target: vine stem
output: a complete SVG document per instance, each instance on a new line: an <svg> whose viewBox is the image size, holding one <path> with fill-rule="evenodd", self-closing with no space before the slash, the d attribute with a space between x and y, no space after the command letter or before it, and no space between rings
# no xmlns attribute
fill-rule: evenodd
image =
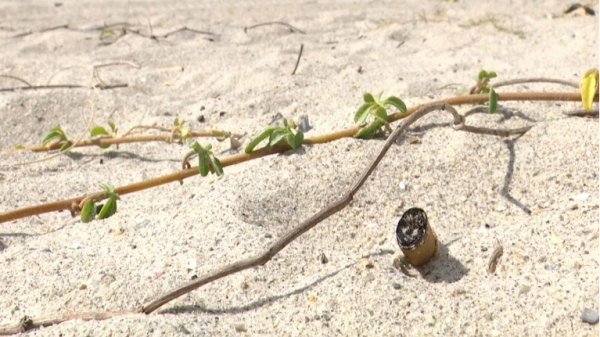
<svg viewBox="0 0 600 337"><path fill-rule="evenodd" d="M64 210L69 210L73 212L72 205L77 204L90 195L83 195L74 198L11 210L0 214L0 223L35 215ZM132 193L173 182L180 182L187 178L199 174L197 166L177 172L116 188L115 192L120 195ZM498 101L581 101L581 93L498 93ZM273 154L280 153L290 149L289 145L282 144L272 147L268 146L255 151L249 154L243 153L228 157L221 160L222 166L226 167ZM360 128L356 126L341 131L305 139L302 144L310 144L327 143L345 137L353 137ZM488 101L488 94L458 96L435 102L434 103L442 102L451 105L458 105L483 103ZM396 113L389 116L388 121L391 122L408 117L426 104L422 104L408 109L406 113ZM102 192L91 194L91 196L100 196ZM593 101L598 102L597 94Z"/></svg>
<svg viewBox="0 0 600 337"><path fill-rule="evenodd" d="M12 326L8 325L0 326L0 334L12 334L22 332L43 326L61 323L68 320L75 319L92 320L90 319L104 320L118 315L135 314L149 314L166 304L204 285L238 272L265 264L292 242L324 220L343 209L352 201L355 194L363 185L401 133L420 118L431 112L439 110L448 112L452 115L454 120L453 127L458 130L470 131L469 126L465 125L465 117L459 114L452 106L442 102L437 102L425 106L413 111L389 136L378 154L365 169L344 195L286 233L256 256L240 260L234 263L227 265L174 289L146 304L141 309L118 312L108 312L90 313L60 316L54 316L50 318L35 319L25 316L17 324ZM522 134L531 128L529 127L518 130L507 130L487 129L486 134L503 135Z"/></svg>

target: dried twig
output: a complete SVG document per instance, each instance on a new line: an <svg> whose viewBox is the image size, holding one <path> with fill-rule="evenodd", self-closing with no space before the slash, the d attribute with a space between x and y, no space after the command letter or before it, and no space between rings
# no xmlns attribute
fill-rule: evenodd
<svg viewBox="0 0 600 337"><path fill-rule="evenodd" d="M488 272L492 275L495 271L499 260L503 254L503 248L502 244L498 242L496 247L492 253L488 265Z"/></svg>
<svg viewBox="0 0 600 337"><path fill-rule="evenodd" d="M306 34L305 32L287 23L278 21L274 21L272 22L268 22L262 23L247 27L244 27L244 32L247 33L247 30L253 29L259 27L269 25L281 25L285 26L289 28L291 32L296 32L302 34Z"/></svg>
<svg viewBox="0 0 600 337"><path fill-rule="evenodd" d="M497 88L499 87L513 85L527 83L552 83L559 84L572 87L579 90L579 85L576 83L568 81L558 79L544 78L527 78L525 79L516 79L498 82L490 86ZM478 88L478 85L474 85L469 91L470 94L474 94Z"/></svg>
<svg viewBox="0 0 600 337"><path fill-rule="evenodd" d="M92 70L90 84L89 86L74 84L65 84L51 85L50 83L57 74L63 71L75 68L86 68L83 66L73 66L62 69L54 73L48 80L45 85L33 85L29 82L19 77L11 75L0 75L2 77L11 78L20 81L28 85L26 87L22 87L0 88L0 92L11 92L21 90L57 89L89 88L112 89L129 87L129 85L125 83L115 84L108 84L100 77L98 69L113 66L126 65L138 69L142 67L135 63L128 61L116 61L107 63L92 65ZM100 85L92 83L95 78L100 84Z"/></svg>
<svg viewBox="0 0 600 337"><path fill-rule="evenodd" d="M16 209L0 214L0 223L17 219L28 216L37 215L54 211L71 210L74 202L78 203L88 195L84 195L74 198ZM197 166L192 168L132 184L119 187L115 189L116 194L123 195L143 190L173 182L180 182L185 179L199 174ZM581 95L577 93L498 93L498 101L521 101L525 100L538 101L581 101ZM225 167L243 162L286 151L290 149L289 145L269 146L256 150L249 154L243 153L221 159L222 166ZM360 129L359 125L344 130L310 138L304 139L303 144L314 144L331 142L346 137L353 137ZM484 103L488 101L488 94L451 97L442 101L448 104L454 105ZM388 122L393 122L407 117L424 105L408 108L407 113L396 113L388 116ZM598 101L597 95L594 101Z"/></svg>
<svg viewBox="0 0 600 337"><path fill-rule="evenodd" d="M298 56L297 61L295 65L294 69L292 73L292 75L295 75L297 69L303 52L303 44L301 44L300 50Z"/></svg>
<svg viewBox="0 0 600 337"><path fill-rule="evenodd" d="M598 116L599 114L599 110L597 107L596 109L586 110L585 109L579 110L567 111L563 111L563 114L570 116L585 117L589 117Z"/></svg>
<svg viewBox="0 0 600 337"><path fill-rule="evenodd" d="M352 201L354 196L363 185L401 133L420 118L431 112L439 110L448 112L452 115L454 120L453 127L458 130L469 131L465 123L464 116L460 115L451 105L442 102L427 105L419 109L406 118L389 136L379 153L361 174L351 187L343 196L285 234L267 248L264 252L253 257L244 259L218 269L183 285L144 305L141 312L146 314L150 314L165 304L206 284L235 273L265 264L289 244L324 220L343 209ZM16 326L0 327L0 333L14 333L21 332L41 326L32 324L37 321L29 319L27 324L17 324ZM103 319L118 315L139 312L137 311L127 311L120 313L109 313L89 314L85 317L99 317ZM81 318L80 315L60 318L53 321L59 323L69 319ZM514 133L511 130L494 130L494 134Z"/></svg>
<svg viewBox="0 0 600 337"><path fill-rule="evenodd" d="M134 29L126 27L123 28L120 35L119 35L112 41L103 43L103 45L110 45L116 42L123 37L129 33L153 40L158 42L159 39L165 39L172 35L182 32L187 31L198 34L204 35L204 39L208 40L212 42L216 39L216 35L214 33L190 28L185 26L166 33L161 35L155 35L152 31L152 27L149 23L150 30L150 34L146 34L139 29Z"/></svg>

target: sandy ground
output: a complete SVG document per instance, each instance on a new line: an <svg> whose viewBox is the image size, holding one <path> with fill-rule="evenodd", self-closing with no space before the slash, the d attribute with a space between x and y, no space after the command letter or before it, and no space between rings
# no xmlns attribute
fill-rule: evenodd
<svg viewBox="0 0 600 337"><path fill-rule="evenodd" d="M420 138L420 144L398 141L348 208L328 219L290 245L265 266L236 274L205 286L163 307L158 314L128 316L102 321L74 321L34 331L28 335L71 336L247 335L364 336L596 336L599 326L581 322L583 308L598 310L598 144L598 119L565 117L561 112L581 106L573 102L505 102L497 115L477 114L468 117L469 124L499 128L535 126L519 139L505 139L459 132L447 127L450 117L436 112L417 122L408 134ZM598 17L575 15L552 19L547 16L565 9L563 1L403 1L181 1L170 4L157 1L61 1L12 1L0 2L0 73L16 75L42 85L59 69L76 66L53 77L52 83L89 84L91 65L119 60L139 63L140 70L124 66L101 69L101 77L109 83L129 83L135 87L95 92L85 88L0 93L0 148L38 144L51 127L61 125L71 138L78 138L85 128L82 111L89 115L86 100L95 103L97 124L112 120L123 130L140 123L170 126L177 115L196 129L215 128L254 135L280 113L289 119L308 114L312 128L307 137L350 127L364 91L399 95L410 106L453 95L474 83L471 78L481 69L495 70L501 79L544 76L577 81L587 69L598 66ZM261 251L264 246L344 193L380 148L383 142L346 139L227 167L223 179L196 177L122 197L117 214L110 219L83 224L66 212L45 214L0 224L0 324L14 323L26 315L37 317L49 314L132 309L196 276ZM67 156L18 168L9 164L39 158L45 154L21 153L0 156L0 212L97 191L100 180L118 186L174 172L188 148L173 143L124 144L118 149L82 148ZM394 229L402 212L412 206L424 207L443 245L440 258L426 266L416 279L407 277L391 266L399 251ZM15 34L69 23L75 27L90 27L104 23L129 22L148 32L149 19L156 35L184 26L214 33L210 35L181 32L158 41L131 34L108 46L99 44L99 31L56 30L10 39ZM503 91L571 91L555 84L533 84L499 89ZM495 275L487 274L488 259L498 240L505 248ZM264 26L244 32L244 26L275 20L287 22L307 32L296 34L281 26ZM231 155L228 142L213 142L216 154ZM296 76L290 76L302 43L304 51ZM468 27L469 23L492 16L499 21ZM184 66L184 72L157 71L159 67ZM357 261L366 255L375 266L368 270ZM3 78L0 87L18 86L18 82ZM323 252L329 260L325 265L316 258Z"/></svg>

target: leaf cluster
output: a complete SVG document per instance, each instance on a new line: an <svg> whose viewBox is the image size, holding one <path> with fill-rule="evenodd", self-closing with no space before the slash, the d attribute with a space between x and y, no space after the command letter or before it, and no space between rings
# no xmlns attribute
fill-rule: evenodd
<svg viewBox="0 0 600 337"><path fill-rule="evenodd" d="M489 80L498 76L494 71L481 70L474 78L477 82L475 93L479 94L484 93L489 93L489 113L496 113L498 96L493 87L489 84Z"/></svg>
<svg viewBox="0 0 600 337"><path fill-rule="evenodd" d="M190 146L198 156L198 162L199 173L204 177L210 172L219 176L223 175L223 170L222 165L219 159L214 156L211 150L212 146L209 144L203 147L197 141L193 141L189 139L187 141L188 146Z"/></svg>
<svg viewBox="0 0 600 337"><path fill-rule="evenodd" d="M101 138L113 138L117 136L117 132L118 130L116 126L112 121L108 121L108 124L112 132L108 132L104 127L100 126L96 126L90 131L91 135L92 138L96 137ZM102 148L105 149L111 146L109 145L111 144L105 144L103 145L98 145Z"/></svg>
<svg viewBox="0 0 600 337"><path fill-rule="evenodd" d="M363 126L354 136L355 138L370 139L383 132L382 127L385 127L386 131L391 132L391 129L388 122L388 115L387 110L389 106L392 106L402 113L406 113L407 109L405 103L399 98L395 96L391 96L382 101L381 96L383 91L374 97L371 93L364 93L363 96L364 102L355 113L354 119L356 123ZM369 116L373 117L372 121L367 125L367 120Z"/></svg>
<svg viewBox="0 0 600 337"><path fill-rule="evenodd" d="M68 138L65 133L60 126L57 126L52 128L50 132L43 138L42 143L43 146L53 142L63 143L63 144L60 149L60 152L64 151L72 145L72 143Z"/></svg>
<svg viewBox="0 0 600 337"><path fill-rule="evenodd" d="M254 138L252 140L245 149L245 153L250 154L256 146L265 139L269 138L268 146L274 146L281 143L287 142L292 149L296 149L300 147L304 139L303 131L297 128L297 124L293 121L289 121L285 119L283 121L283 126L270 126L266 128ZM298 129L294 133L293 129Z"/></svg>
<svg viewBox="0 0 600 337"><path fill-rule="evenodd" d="M82 209L81 216L81 221L85 223L93 220L97 216L98 219L105 219L111 216L116 213L117 209L117 201L120 197L115 191L114 187L111 185L100 183L99 185L104 191L108 199L104 204L96 205L93 199L88 200L84 205Z"/></svg>

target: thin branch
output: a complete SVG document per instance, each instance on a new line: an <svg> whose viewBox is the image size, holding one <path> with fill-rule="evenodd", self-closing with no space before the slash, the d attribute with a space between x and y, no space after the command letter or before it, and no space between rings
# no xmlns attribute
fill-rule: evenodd
<svg viewBox="0 0 600 337"><path fill-rule="evenodd" d="M122 137L105 137L96 139L84 140L78 142L72 147L83 147L109 145L143 142L155 142L153 141L170 142L177 139L170 134L168 135L142 135ZM213 137L222 137L232 135L226 131L213 130L211 131L204 131L196 132L190 131L188 135L189 138ZM48 146L34 146L16 149L15 151L22 151L24 150L36 152L42 152L60 149L60 147L65 143L59 142ZM143 127L159 129L162 131L168 131L169 133L174 129L169 129L160 127L142 126L137 127Z"/></svg>
<svg viewBox="0 0 600 337"><path fill-rule="evenodd" d="M274 21L272 22L268 22L262 23L247 27L244 27L244 32L247 33L247 30L253 29L259 27L269 25L281 25L289 28L291 32L297 32L301 34L306 34L305 32L287 23L278 21Z"/></svg>
<svg viewBox="0 0 600 337"><path fill-rule="evenodd" d="M597 107L596 109L586 110L584 109L580 110L576 110L563 112L563 114L564 114L568 116L585 117L589 117L598 116L599 114L599 110Z"/></svg>
<svg viewBox="0 0 600 337"><path fill-rule="evenodd" d="M490 85L494 88L500 88L498 87L513 85L527 83L552 83L559 84L575 88L575 89L579 89L579 85L576 83L568 81L558 79L544 78L526 78L524 79L516 79L498 82ZM475 85L476 86L471 87L469 91L470 94L474 94L479 86Z"/></svg>
<svg viewBox="0 0 600 337"><path fill-rule="evenodd" d="M84 195L74 198L17 209L0 214L0 223L34 215L63 210L71 210L73 202L78 204L88 195ZM121 195L132 193L172 182L180 182L187 178L199 174L197 167L193 167L189 169L179 171L174 173L116 188L115 192ZM581 93L498 93L498 101L577 101L581 101ZM288 144L269 146L256 150L249 154L243 153L228 157L221 160L222 166L224 167L283 152L290 149ZM358 125L344 130L328 134L305 139L302 144L314 144L331 142L346 137L353 137L359 130ZM437 102L444 102L451 105L476 104L488 101L488 94L479 94L453 97ZM405 118L424 106L424 104L408 109L407 113L395 113L388 116L389 123ZM598 95L594 100L598 102Z"/></svg>
<svg viewBox="0 0 600 337"><path fill-rule="evenodd" d="M131 310L133 311L110 312L98 312L62 315L56 315L41 317L43 318L33 319L27 316L23 317L16 325L0 325L0 335L9 335L21 333L38 328L62 323L67 321L79 319L84 321L99 320L105 320L114 317L132 314L138 314L141 312L137 310Z"/></svg>
<svg viewBox="0 0 600 337"><path fill-rule="evenodd" d="M10 166L17 166L26 165L30 164L44 161L52 159L61 155L63 155L71 151L85 136L90 129L92 124L95 117L95 108L92 102L88 100L87 102L90 106L91 112L91 116L88 122L84 131L81 135L78 140L72 143L69 147L64 150L50 156L29 161L16 163ZM85 121L85 116L82 110L82 117Z"/></svg>
<svg viewBox="0 0 600 337"><path fill-rule="evenodd" d="M21 82L25 84L29 87L30 87L34 86L29 82L24 79L13 75L7 74L2 74L0 77L4 78L8 78L16 80Z"/></svg>
<svg viewBox="0 0 600 337"><path fill-rule="evenodd" d="M54 89L68 89L83 88L88 89L91 87L86 85L66 84L60 85L45 85L22 87L0 88L0 92L11 92L23 90L33 90ZM119 84L103 86L98 86L99 89L104 90L123 88L129 87L129 84L123 83L125 84Z"/></svg>
<svg viewBox="0 0 600 337"><path fill-rule="evenodd" d="M377 156L371 162L351 187L343 196L285 234L272 244L262 253L250 258L244 259L218 269L202 277L196 279L167 293L148 303L142 308L141 313L149 314L173 300L211 282L238 272L265 264L292 242L324 220L343 209L352 201L354 196L372 173L400 134L420 118L431 112L439 110L447 111L453 115L455 129L465 130L464 117L457 112L452 106L445 103L434 103L425 106L413 113L400 124L396 128L390 135ZM140 313L140 311L134 310L115 313L91 313L79 315L70 315L41 320L33 320L27 317L21 320L16 326L0 326L0 333L17 333L52 324L58 324L71 319L105 319L120 315ZM509 132L511 130L495 130L499 134Z"/></svg>
<svg viewBox="0 0 600 337"><path fill-rule="evenodd" d="M303 52L303 44L301 44L300 50L298 56L294 69L292 73L292 75L295 75L297 69Z"/></svg>

